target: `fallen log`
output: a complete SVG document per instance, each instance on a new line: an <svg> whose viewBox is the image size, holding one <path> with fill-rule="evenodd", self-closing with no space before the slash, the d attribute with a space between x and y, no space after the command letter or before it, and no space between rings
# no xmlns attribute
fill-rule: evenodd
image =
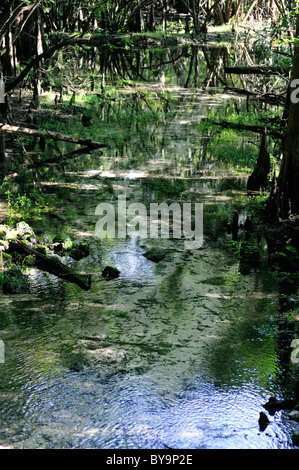
<svg viewBox="0 0 299 470"><path fill-rule="evenodd" d="M109 146L107 145L92 141L91 139L86 139L76 138L72 136L66 135L61 134L56 132L50 132L42 131L30 128L9 125L9 124L0 123L0 131L8 133L16 133L26 135L30 135L34 137L50 138L56 140L64 141L80 145L86 145L89 149L93 149L107 147Z"/></svg>
<svg viewBox="0 0 299 470"><path fill-rule="evenodd" d="M251 96L255 96L255 94L254 93L249 91L245 89L243 89L232 87L226 87L228 86L224 87L224 92L226 93L230 93L240 95Z"/></svg>
<svg viewBox="0 0 299 470"><path fill-rule="evenodd" d="M210 123L210 124L233 129L238 130L243 130L255 133L261 134L263 135L266 129L268 135L270 135L274 137L281 138L283 137L282 133L279 132L269 127L269 128L264 126L254 125L241 124L237 123L232 123L227 121L223 121L219 122L207 119L202 119L206 122Z"/></svg>
<svg viewBox="0 0 299 470"><path fill-rule="evenodd" d="M277 67L273 67L253 66L245 67L237 66L235 67L224 67L224 72L227 74L239 74L237 75L244 74L266 75L280 75L286 76L290 75L288 70Z"/></svg>
<svg viewBox="0 0 299 470"><path fill-rule="evenodd" d="M255 100L280 105L284 105L286 100L285 96L281 94L280 95L273 93L261 93L257 94L244 89L225 87L224 90L225 93L235 94L239 96L245 96L250 100Z"/></svg>
<svg viewBox="0 0 299 470"><path fill-rule="evenodd" d="M37 268L43 271L47 272L72 283L76 284L81 288L85 290L89 290L91 286L91 275L80 275L76 273L70 268L61 262L55 257L52 257L39 252L38 250L29 247L24 243L18 239L14 239L16 240L10 241L9 248L10 251L16 251L16 252L29 255L34 256L35 260L35 264Z"/></svg>
<svg viewBox="0 0 299 470"><path fill-rule="evenodd" d="M266 188L268 184L268 176L271 168L270 155L268 151L267 144L267 134L266 129L262 135L259 154L257 160L256 164L252 173L248 178L247 187L247 192L258 192L262 188Z"/></svg>
<svg viewBox="0 0 299 470"><path fill-rule="evenodd" d="M262 406L272 415L274 415L276 411L293 409L298 404L298 400L294 399L289 399L277 400L275 396L271 395L267 403Z"/></svg>

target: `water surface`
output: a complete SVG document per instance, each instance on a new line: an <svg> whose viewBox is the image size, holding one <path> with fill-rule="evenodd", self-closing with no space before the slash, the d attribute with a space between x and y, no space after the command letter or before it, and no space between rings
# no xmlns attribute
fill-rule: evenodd
<svg viewBox="0 0 299 470"><path fill-rule="evenodd" d="M5 364L0 365L0 445L17 448L90 448L113 449L142 448L235 449L273 449L292 448L291 432L295 425L284 411L276 413L263 433L258 426L259 413L270 395L284 396L293 370L281 360L279 345L278 295L276 273L268 270L266 249L261 245L262 266L242 276L238 259L227 245L230 239L225 230L226 215L231 217L234 197L245 192L247 176L209 154L205 146L208 135L198 131L200 120L215 106L225 109L231 100L217 88L204 89L195 87L193 80L185 87L182 72L168 76L167 93L174 99L171 119L144 124L139 134L133 133L124 144L112 141L110 149L75 159L62 172L59 166L50 184L45 178L44 188L53 187L65 197L64 211L57 218L45 217L41 224L45 244L62 231L79 240L90 242L90 255L79 262L67 261L79 271L92 274L92 286L88 292L53 276L31 269L30 274L30 289L29 293L10 296L1 294L0 338L5 342ZM141 202L147 206L151 202L197 201L204 203L204 243L200 250L186 251L182 240L142 239L100 240L95 237L96 207L101 201L116 204L118 194L126 195L128 202ZM168 248L167 257L159 263L150 262L143 255L151 247ZM106 264L120 269L120 277L109 281L102 279L101 272ZM161 80L152 81L141 86L161 88ZM197 74L197 80L207 72L203 64ZM243 138L245 147L253 136Z"/></svg>

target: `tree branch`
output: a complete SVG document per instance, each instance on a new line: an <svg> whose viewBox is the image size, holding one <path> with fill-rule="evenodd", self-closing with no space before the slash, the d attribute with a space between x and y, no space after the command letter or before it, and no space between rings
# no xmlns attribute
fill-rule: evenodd
<svg viewBox="0 0 299 470"><path fill-rule="evenodd" d="M2 42L6 35L9 29L17 18L17 17L23 13L24 13L29 10L29 13L24 23L21 27L21 32L24 26L24 25L29 18L33 12L39 5L41 2L41 0L38 0L37 2L32 5L18 5L12 14L8 14L8 18L4 23L0 31L0 43ZM16 40L20 33L16 33L16 34L13 39L13 43ZM5 49L0 52L2 56L5 51Z"/></svg>
<svg viewBox="0 0 299 470"><path fill-rule="evenodd" d="M5 89L5 94L6 94L15 88L26 76L34 66L44 59L48 59L53 56L56 51L64 47L80 43L89 43L90 38L75 37L63 40L59 43L49 48L42 53L36 56L32 59L18 76L12 81L7 83Z"/></svg>

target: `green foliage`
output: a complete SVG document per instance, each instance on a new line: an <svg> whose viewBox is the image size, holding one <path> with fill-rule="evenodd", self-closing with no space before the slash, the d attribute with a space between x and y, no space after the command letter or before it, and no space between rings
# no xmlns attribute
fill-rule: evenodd
<svg viewBox="0 0 299 470"><path fill-rule="evenodd" d="M260 194L249 198L246 204L246 210L252 221L254 225L260 224L261 221L264 220L265 215L267 210L267 203L269 196L267 193L262 193Z"/></svg>
<svg viewBox="0 0 299 470"><path fill-rule="evenodd" d="M279 117L277 114L277 109L268 107L264 109L254 110L250 109L248 110L243 107L239 110L237 112L235 108L232 103L231 107L226 110L227 115L229 111L229 122L233 124L259 125L263 125L267 123L271 123L274 128L278 128L280 121ZM223 119L223 110L212 109L208 115L208 120L215 120L215 121ZM208 121L205 121L204 125L208 128L213 127L212 125L208 125Z"/></svg>
<svg viewBox="0 0 299 470"><path fill-rule="evenodd" d="M127 141L139 135L142 128L148 129L150 123L157 123L165 120L165 103L161 100L157 100L155 92L144 89L137 94L133 87L137 83L134 81L122 80L120 77L114 86L106 85L104 94L100 92L99 84L95 84L95 92L90 94L83 90L76 94L76 113L73 114L74 109L69 104L69 99L60 104L59 113L64 113L68 115L68 120L58 118L57 115L53 115L53 96L50 92L43 105L48 112L44 112L40 118L39 125L45 131L52 131L64 133L69 133L73 136L87 139L92 137L94 141L100 141L106 144L111 145L112 140L116 145L121 145ZM83 113L92 118L88 127L82 126L81 117Z"/></svg>
<svg viewBox="0 0 299 470"><path fill-rule="evenodd" d="M25 220L32 217L41 218L46 213L53 209L53 208L57 203L57 196L54 194L46 194L40 191L35 181L32 173L27 169L26 165L20 165L17 170L17 174L13 186L10 180L4 179L0 192L6 199L8 206L8 212L7 221L11 224L20 219Z"/></svg>
<svg viewBox="0 0 299 470"><path fill-rule="evenodd" d="M240 242L235 240L229 240L227 243L227 247L232 249L232 251L235 255L239 255L240 251Z"/></svg>
<svg viewBox="0 0 299 470"><path fill-rule="evenodd" d="M35 247L35 249L38 253L45 254L46 254L47 250L46 246L40 245L39 245Z"/></svg>
<svg viewBox="0 0 299 470"><path fill-rule="evenodd" d="M296 23L296 16L299 8L294 8L294 2L290 1L291 2L284 2L279 15L275 20L273 19L270 25L265 27L262 31L257 31L257 37L253 44L254 49L259 53L262 53L265 60L267 61L271 61L271 65L278 66L287 70L291 70L292 62L292 54L290 48L297 43L297 38L290 33L294 31Z"/></svg>
<svg viewBox="0 0 299 470"><path fill-rule="evenodd" d="M29 255L24 258L24 264L30 267L36 266L35 265L35 261L36 263L35 257L31 255Z"/></svg>
<svg viewBox="0 0 299 470"><path fill-rule="evenodd" d="M129 313L126 311L120 311L118 312L114 310L107 310L106 312L109 316L111 318L129 318Z"/></svg>
<svg viewBox="0 0 299 470"><path fill-rule="evenodd" d="M266 126L271 129L280 132L281 118L276 108L271 107L266 109L256 110L248 110L242 109L238 112L234 112L233 107L229 115L229 119L224 120L229 123L227 127L214 125L212 121L221 123L223 120L223 116L217 109L210 112L207 120L200 124L200 130L211 137L208 144L208 153L210 158L232 165L234 172L238 171L251 173L259 153L260 141L260 137L252 132L252 137L244 136L245 130L236 130L229 128L229 124L238 125ZM269 136L268 139L268 149L273 167L281 155L281 143L279 139L275 139Z"/></svg>
<svg viewBox="0 0 299 470"><path fill-rule="evenodd" d="M149 188L151 191L155 191L156 199L159 200L163 200L165 197L170 198L175 198L176 201L179 202L183 196L183 195L189 188L189 184L188 180L183 180L167 178L161 178L157 179L152 179L144 181L144 186Z"/></svg>
<svg viewBox="0 0 299 470"><path fill-rule="evenodd" d="M247 143L248 142L242 143L242 136L238 135L234 132L228 129L226 129L214 137L209 144L209 151L213 159L214 160L229 164L233 167L238 167L244 170L250 170L255 162L258 154L257 148Z"/></svg>
<svg viewBox="0 0 299 470"><path fill-rule="evenodd" d="M55 237L54 235L53 242L54 243L64 243L65 241L65 237L64 237L60 235L56 235Z"/></svg>
<svg viewBox="0 0 299 470"><path fill-rule="evenodd" d="M12 267L12 268L1 273L0 274L0 284L4 293L7 294L16 294L20 293L28 288L28 279L26 275L24 275L20 269L16 267Z"/></svg>
<svg viewBox="0 0 299 470"><path fill-rule="evenodd" d="M85 255L82 251L76 248L74 248L69 252L69 256L75 260L78 261L82 259Z"/></svg>

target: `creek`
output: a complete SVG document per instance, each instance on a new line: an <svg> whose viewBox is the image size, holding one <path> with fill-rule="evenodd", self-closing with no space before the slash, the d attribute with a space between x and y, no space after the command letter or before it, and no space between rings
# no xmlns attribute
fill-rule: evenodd
<svg viewBox="0 0 299 470"><path fill-rule="evenodd" d="M42 186L45 191L56 191L63 203L56 216L47 215L33 226L45 244L58 234L89 243L90 254L79 261L66 261L78 271L92 275L91 289L87 292L54 276L31 269L29 293L1 295L0 337L5 343L5 363L0 365L0 446L35 449L39 448L162 449L167 447L181 449L293 449L291 434L296 425L284 411L277 412L264 432L259 431L258 415L271 394L282 397L289 393L293 368L282 356L277 273L267 268L267 249L262 239L260 266L246 274L241 274L239 259L228 245L231 238L226 232L226 223L233 215L234 201L246 194L247 171L256 137L239 135L235 140L216 143L220 132L213 134L214 151L225 156L229 145L235 147L241 163L215 157L207 148L212 136L208 131L199 131L200 120L214 110L225 113L246 105L246 100L225 94L203 59L208 50L203 48L202 54L186 52L188 61L198 68L197 72L177 61L173 67L168 64L162 75L154 68L151 76L145 66L146 81L135 82L135 92L152 94L136 102L141 121L130 121L129 116L133 109L126 101L92 105L92 117L109 123L110 135L105 135L92 126L93 140L109 142L110 148L77 157L63 166L50 168L51 179L44 177ZM184 240L174 239L109 238L101 240L95 236L95 226L99 218L94 214L98 203L107 202L116 206L118 195L126 195L128 204L141 201L147 208L151 202L199 202L203 204L203 246L197 250L184 250ZM158 263L147 260L143 253L152 246L167 249L166 257ZM101 272L105 265L115 266L120 272L119 278L110 280L103 279ZM121 138L123 121L118 121L121 109L128 108L126 139ZM142 114L156 106L165 113L147 121ZM59 147L64 153L74 148L64 143ZM54 153L49 144L44 153L49 159ZM161 61L160 51L157 58L152 50L152 62ZM216 48L211 56L215 63L219 57ZM180 50L172 53L180 58ZM65 133L71 133L71 124Z"/></svg>

